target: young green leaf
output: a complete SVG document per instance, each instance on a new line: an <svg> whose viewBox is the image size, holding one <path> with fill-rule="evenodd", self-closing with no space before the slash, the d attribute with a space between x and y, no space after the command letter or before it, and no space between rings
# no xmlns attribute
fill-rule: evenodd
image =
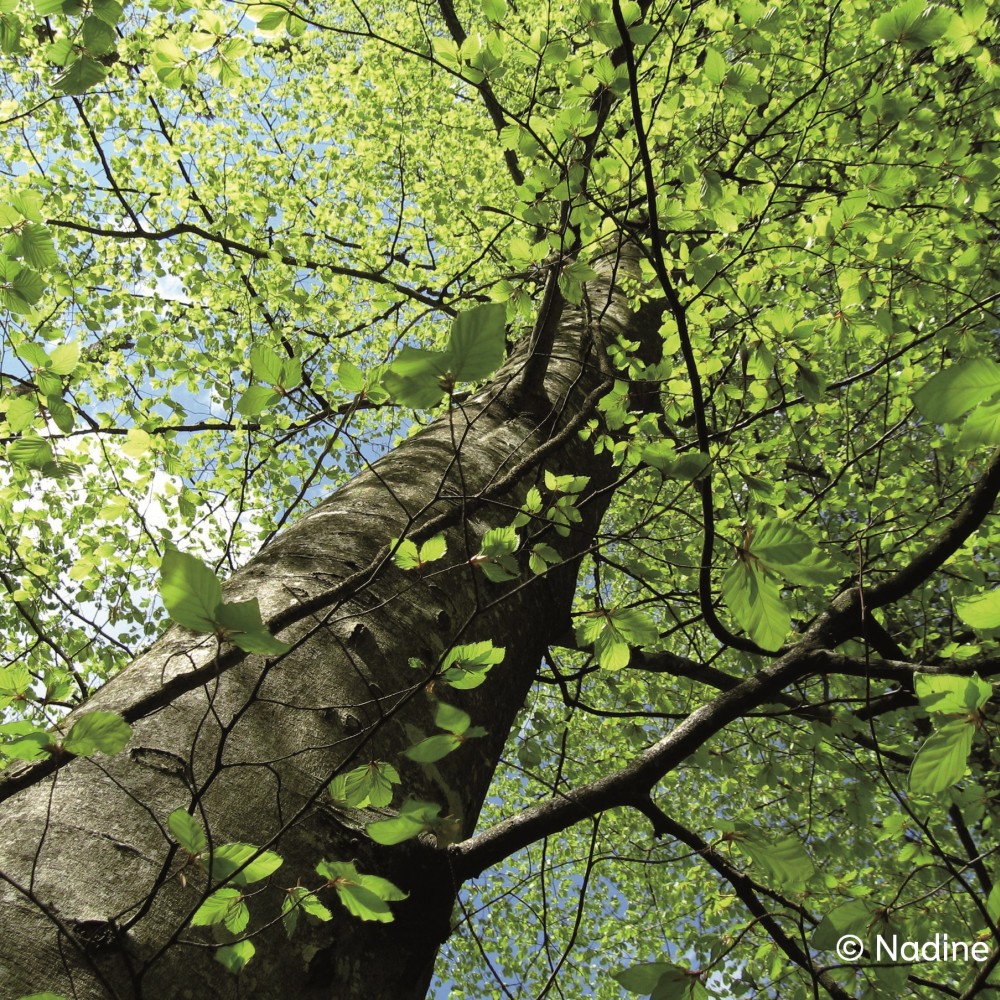
<svg viewBox="0 0 1000 1000"><path fill-rule="evenodd" d="M352 362L344 361L339 364L337 371L337 378L343 388L346 392L355 394L363 392L366 386L366 377L360 368Z"/></svg>
<svg viewBox="0 0 1000 1000"><path fill-rule="evenodd" d="M446 537L442 534L438 534L427 540L420 546L419 551L414 541L407 539L393 539L394 550L393 557L394 561L398 567L404 570L422 570L427 563L435 561L443 557L447 549Z"/></svg>
<svg viewBox="0 0 1000 1000"><path fill-rule="evenodd" d="M244 651L264 655L279 655L291 649L290 645L277 639L267 630L262 621L258 602L255 597L246 601L220 604L216 613L216 628L230 641Z"/></svg>
<svg viewBox="0 0 1000 1000"><path fill-rule="evenodd" d="M506 306L499 303L488 303L459 314L453 322L447 350L447 368L459 381L479 381L490 375L502 362L505 351L505 326Z"/></svg>
<svg viewBox="0 0 1000 1000"><path fill-rule="evenodd" d="M1000 392L1000 364L985 358L979 358L960 362L934 375L929 382L915 393L914 402L917 408L925 417L937 423L945 423L957 420L975 406Z"/></svg>
<svg viewBox="0 0 1000 1000"><path fill-rule="evenodd" d="M968 720L949 722L932 733L918 750L911 765L908 781L909 790L915 794L933 794L946 790L960 780L965 773L975 730L974 723Z"/></svg>
<svg viewBox="0 0 1000 1000"><path fill-rule="evenodd" d="M283 925L288 937L292 937L296 929L300 915L304 915L310 920L322 922L329 922L332 918L332 914L328 908L320 902L315 893L302 886L294 886L288 890L282 904L281 912Z"/></svg>
<svg viewBox="0 0 1000 1000"><path fill-rule="evenodd" d="M238 413L243 416L250 417L256 417L277 403L281 398L279 393L265 385L256 384L249 387L241 396L236 407Z"/></svg>
<svg viewBox="0 0 1000 1000"><path fill-rule="evenodd" d="M781 597L778 585L761 570L742 559L738 559L725 574L721 583L721 593L723 600L738 623L758 645L765 649L776 650L782 645L790 627L790 615Z"/></svg>
<svg viewBox="0 0 1000 1000"><path fill-rule="evenodd" d="M445 656L439 669L442 681L456 689L465 690L474 688L483 683L489 670L504 659L505 651L503 647L494 647L491 639L479 642L455 646Z"/></svg>
<svg viewBox="0 0 1000 1000"><path fill-rule="evenodd" d="M393 785L399 785L401 780L397 771L393 766L381 761L372 761L367 764L354 769L346 774L337 776L329 785L329 794L334 801L350 808L364 808L368 806L379 808L389 805L393 796Z"/></svg>
<svg viewBox="0 0 1000 1000"><path fill-rule="evenodd" d="M467 731L471 723L470 716L463 710L455 706L439 701L435 713L435 724L440 728L456 735L461 735Z"/></svg>
<svg viewBox="0 0 1000 1000"><path fill-rule="evenodd" d="M55 348L52 352L49 361L49 368L56 376L69 376L76 370L80 357L80 346L79 341L72 341Z"/></svg>
<svg viewBox="0 0 1000 1000"><path fill-rule="evenodd" d="M814 871L814 866L801 841L794 837L789 837L773 842L765 838L755 829L749 829L735 841L742 851L748 855L755 866L767 872L775 886L795 891L801 891Z"/></svg>
<svg viewBox="0 0 1000 1000"><path fill-rule="evenodd" d="M989 629L1000 628L1000 587L989 592L972 597L957 603L955 609L962 620L975 629Z"/></svg>
<svg viewBox="0 0 1000 1000"><path fill-rule="evenodd" d="M439 823L440 806L434 803L410 799L403 803L399 816L389 819L377 821L367 825L366 831L374 842L387 846L391 846L413 838L423 832L433 830Z"/></svg>
<svg viewBox="0 0 1000 1000"><path fill-rule="evenodd" d="M254 376L259 381L275 386L280 383L284 359L270 348L256 343L250 350L250 366Z"/></svg>
<svg viewBox="0 0 1000 1000"><path fill-rule="evenodd" d="M419 556L419 560L422 565L435 561L443 557L447 550L447 542L444 534L438 534L426 540L420 547Z"/></svg>
<svg viewBox="0 0 1000 1000"><path fill-rule="evenodd" d="M558 564L561 560L559 553L551 546L545 543L537 543L532 547L529 557L529 568L536 576L545 573L550 567Z"/></svg>
<svg viewBox="0 0 1000 1000"><path fill-rule="evenodd" d="M327 880L328 886L334 888L340 901L351 914L361 919L389 923L393 918L388 902L404 900L408 896L386 878L359 873L352 862L324 862L316 866L317 873Z"/></svg>
<svg viewBox="0 0 1000 1000"><path fill-rule="evenodd" d="M392 543L394 547L393 558L394 562L400 569L407 570L417 569L421 566L417 546L412 540L406 539L400 540L394 538Z"/></svg>
<svg viewBox="0 0 1000 1000"><path fill-rule="evenodd" d="M46 399L46 406L53 421L63 433L69 433L73 428L75 420L72 408L58 395L48 395Z"/></svg>
<svg viewBox="0 0 1000 1000"><path fill-rule="evenodd" d="M690 969L671 963L657 962L640 964L612 973L612 977L625 989L632 993L651 996L651 1000L707 1000L711 996Z"/></svg>
<svg viewBox="0 0 1000 1000"><path fill-rule="evenodd" d="M519 537L513 525L488 530L483 537L480 551L470 562L479 567L491 582L501 582L514 579L519 575L519 568L513 555L519 544Z"/></svg>
<svg viewBox="0 0 1000 1000"><path fill-rule="evenodd" d="M193 631L207 633L215 633L219 608L222 602L221 584L213 572L196 557L179 551L171 546L166 549L161 563L160 578L160 594L169 616L175 621Z"/></svg>
<svg viewBox="0 0 1000 1000"><path fill-rule="evenodd" d="M283 859L273 851L262 851L256 846L238 842L218 846L211 854L211 876L217 881L231 881L234 885L245 886L262 880L270 875L282 865Z"/></svg>
<svg viewBox="0 0 1000 1000"><path fill-rule="evenodd" d="M119 714L107 711L92 711L80 717L74 724L63 742L63 747L67 752L80 756L89 756L98 752L114 754L120 751L127 743L131 735L131 728Z"/></svg>
<svg viewBox="0 0 1000 1000"><path fill-rule="evenodd" d="M246 966L254 956L256 949L250 940L246 939L235 943L218 948L214 956L216 961L220 962L230 973L239 974Z"/></svg>
<svg viewBox="0 0 1000 1000"><path fill-rule="evenodd" d="M929 713L941 715L967 715L978 710L989 700L993 693L992 686L979 678L976 673L971 677L922 673L917 673L914 678L914 688L922 707Z"/></svg>
<svg viewBox="0 0 1000 1000"><path fill-rule="evenodd" d="M190 855L198 856L208 849L208 840L201 823L192 816L183 808L178 808L171 813L167 822L168 828L182 849Z"/></svg>
<svg viewBox="0 0 1000 1000"><path fill-rule="evenodd" d="M404 756L417 763L432 763L442 759L462 745L463 740L458 736L451 733L433 735L423 740L403 751Z"/></svg>
<svg viewBox="0 0 1000 1000"><path fill-rule="evenodd" d="M811 944L813 948L823 951L835 949L838 940L849 933L860 937L865 936L870 925L873 909L872 904L864 900L855 899L836 907L825 915L813 935Z"/></svg>
<svg viewBox="0 0 1000 1000"><path fill-rule="evenodd" d="M207 926L222 924L233 933L237 934L243 931L249 923L249 910L244 902L243 895L238 889L225 887L217 890L208 896L191 918L192 926Z"/></svg>
<svg viewBox="0 0 1000 1000"><path fill-rule="evenodd" d="M609 670L619 670L628 665L631 655L630 647L649 645L656 641L658 634L655 624L642 612L636 609L620 608L616 609L599 609L584 613L583 620L576 630L578 641L583 645L593 644L600 666Z"/></svg>

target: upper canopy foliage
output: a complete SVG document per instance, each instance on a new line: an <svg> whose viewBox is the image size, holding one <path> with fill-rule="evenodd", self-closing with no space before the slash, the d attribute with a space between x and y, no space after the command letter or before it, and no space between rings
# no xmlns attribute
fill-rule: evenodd
<svg viewBox="0 0 1000 1000"><path fill-rule="evenodd" d="M530 0L283 4L164 0L123 8L114 0L0 0L0 47L4 51L0 381L2 635L0 759L45 753L37 733L124 664L161 626L151 595L167 541L231 569L310 503L454 401L499 362L499 308L478 346L453 318L485 303L505 303L508 342L532 335L537 312L580 301L593 258L621 233L642 241L644 281L631 295L666 300L661 360L650 364L625 343L611 360L619 378L585 432L621 466L621 488L579 585L577 626L544 666L483 823L608 774L773 660L778 681L679 756L644 815L617 810L522 853L463 901L465 935L454 940L445 972L457 996L565 994L620 995L608 972L646 960L668 963L624 977L625 988L660 996L813 996L814 981L836 996L971 995L977 971L960 962L829 971L841 933L970 940L995 934L1000 898L992 889L995 705L987 685L913 676L996 674L1000 528L989 517L1000 429L996 175L1000 118L993 9L982 1L931 3ZM490 581L546 570L546 552L522 553L498 535L482 553ZM549 477L525 509L572 531L576 484ZM862 610L826 644L812 626L850 588ZM780 675L782 648L811 667Z"/></svg>

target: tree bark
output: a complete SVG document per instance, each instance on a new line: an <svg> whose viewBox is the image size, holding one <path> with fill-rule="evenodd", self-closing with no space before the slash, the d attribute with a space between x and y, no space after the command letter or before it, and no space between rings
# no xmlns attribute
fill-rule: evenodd
<svg viewBox="0 0 1000 1000"><path fill-rule="evenodd" d="M0 787L0 996L13 997L45 990L76 998L202 997L415 999L426 994L437 949L447 935L457 886L444 852L429 835L390 848L367 839L363 826L388 811L336 809L324 791L332 776L376 759L398 766L405 795L437 802L452 816L455 838L471 834L512 723L527 694L545 646L567 628L579 562L593 542L613 492L616 468L577 433L612 379L606 347L617 335L654 347L661 312L651 306L631 313L615 275L638 270L634 250L605 259L581 306L562 308L543 378L531 386L521 377L528 345L515 353L485 388L396 448L276 538L225 586L226 601L258 598L265 622L293 647L284 657L252 656L175 626L80 710L117 710L133 725L129 746L116 756L53 757L8 774ZM211 845L242 841L278 852L285 861L271 879L248 890L256 957L237 978L214 961L215 943L207 929L187 926L209 886L203 872L188 867L186 887L178 876L186 860L166 829L167 816L181 806L203 820ZM487 529L509 524L544 470L590 477L579 504L582 520L565 539L548 529L541 538L559 551L564 562L546 574L494 585L470 561ZM432 766L412 765L399 754L414 742L414 729L435 733L428 678L445 649L487 637L507 651L481 688L436 692L489 730ZM389 924L361 921L346 912L329 889L319 897L335 914L330 924L300 923L289 941L278 918L284 887L321 885L314 866L321 860L355 862L359 871L388 878L409 894ZM392 537L427 537L442 531L448 540L448 555L422 573L401 571L387 555Z"/></svg>

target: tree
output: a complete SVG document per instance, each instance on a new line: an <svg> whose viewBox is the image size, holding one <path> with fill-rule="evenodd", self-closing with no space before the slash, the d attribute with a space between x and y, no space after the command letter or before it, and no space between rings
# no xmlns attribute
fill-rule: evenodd
<svg viewBox="0 0 1000 1000"><path fill-rule="evenodd" d="M995 211L997 76L985 3L779 6L677 2L295 4L36 0L1 5L0 42L10 64L1 115L13 144L2 208L3 583L0 750L0 979L4 995L338 997L650 995L654 997L979 996L996 989L994 676L998 675L1000 430Z"/></svg>

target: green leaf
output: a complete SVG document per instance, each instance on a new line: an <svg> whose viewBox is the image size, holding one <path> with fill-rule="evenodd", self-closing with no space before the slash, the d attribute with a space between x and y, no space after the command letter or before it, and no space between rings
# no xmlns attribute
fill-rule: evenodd
<svg viewBox="0 0 1000 1000"><path fill-rule="evenodd" d="M47 396L61 396L63 386L61 378L56 375L49 370L41 370L36 372L36 380L40 392Z"/></svg>
<svg viewBox="0 0 1000 1000"><path fill-rule="evenodd" d="M789 631L791 620L790 615L781 597L778 585L763 572L739 558L727 571L721 583L722 598L738 623L758 645L767 650L776 650L781 646Z"/></svg>
<svg viewBox="0 0 1000 1000"><path fill-rule="evenodd" d="M983 403L974 408L964 423L958 442L960 447L964 449L970 449L981 446L993 448L1000 446L1000 400L990 403Z"/></svg>
<svg viewBox="0 0 1000 1000"><path fill-rule="evenodd" d="M393 539L391 544L394 546L393 559L396 565L404 571L420 568L421 564L416 543L408 539L401 540Z"/></svg>
<svg viewBox="0 0 1000 1000"><path fill-rule="evenodd" d="M1000 364L984 358L979 358L958 363L938 373L914 395L914 402L917 408L925 417L937 423L945 423L957 420L975 406L1000 392Z"/></svg>
<svg viewBox="0 0 1000 1000"><path fill-rule="evenodd" d="M12 313L23 315L31 312L35 303L40 299L46 288L46 284L38 273L14 260L0 256L0 303Z"/></svg>
<svg viewBox="0 0 1000 1000"><path fill-rule="evenodd" d="M122 5L115 0L93 0L93 13L107 24L113 27L122 19L124 12Z"/></svg>
<svg viewBox="0 0 1000 1000"><path fill-rule="evenodd" d="M907 0L875 20L875 33L881 40L899 43L911 49L922 48L941 37L951 21L945 10L927 7L924 0Z"/></svg>
<svg viewBox="0 0 1000 1000"><path fill-rule="evenodd" d="M676 964L663 962L637 964L629 968L612 973L612 977L625 989L632 993L651 996L655 1000L700 1000L709 996L693 975L690 970Z"/></svg>
<svg viewBox="0 0 1000 1000"><path fill-rule="evenodd" d="M30 266L38 270L45 270L58 264L59 259L50 230L43 225L28 222L9 235L4 244L4 253L11 257L22 258Z"/></svg>
<svg viewBox="0 0 1000 1000"><path fill-rule="evenodd" d="M0 743L0 755L13 760L32 761L40 759L48 754L53 748L53 739L49 733L42 731L35 731L21 734L12 739L6 739Z"/></svg>
<svg viewBox="0 0 1000 1000"><path fill-rule="evenodd" d="M258 601L254 598L246 601L220 604L216 612L216 627L226 639L245 651L263 655L279 655L291 649L291 645L278 640L267 630L262 621Z"/></svg>
<svg viewBox="0 0 1000 1000"><path fill-rule="evenodd" d="M498 303L480 305L458 315L453 322L447 353L448 368L460 381L479 381L492 374L501 363L505 353L505 327L506 305Z"/></svg>
<svg viewBox="0 0 1000 1000"><path fill-rule="evenodd" d="M79 363L80 355L80 345L78 341L72 341L54 348L49 359L49 368L55 375L66 376L71 375L76 369Z"/></svg>
<svg viewBox="0 0 1000 1000"><path fill-rule="evenodd" d="M329 794L334 801L351 808L363 808L367 806L382 808L390 804L393 796L393 786L400 784L401 780L397 771L392 765L381 761L372 761L343 775L338 775L329 785Z"/></svg>
<svg viewBox="0 0 1000 1000"><path fill-rule="evenodd" d="M956 603L956 611L962 620L975 629L987 629L1000 628L1000 588Z"/></svg>
<svg viewBox="0 0 1000 1000"><path fill-rule="evenodd" d="M994 884L988 896L987 905L987 911L990 919L996 922L1000 917L1000 885Z"/></svg>
<svg viewBox="0 0 1000 1000"><path fill-rule="evenodd" d="M160 594L169 616L176 622L196 632L214 633L222 600L221 584L213 572L196 557L169 547L164 552L160 573Z"/></svg>
<svg viewBox="0 0 1000 1000"><path fill-rule="evenodd" d="M914 678L914 688L922 707L928 712L934 714L959 714L966 715L979 709L992 697L992 686L975 675L971 677L922 673L917 673Z"/></svg>
<svg viewBox="0 0 1000 1000"><path fill-rule="evenodd" d="M244 416L251 417L256 417L279 401L281 398L280 394L264 385L257 384L249 387L241 396L237 404L237 412Z"/></svg>
<svg viewBox="0 0 1000 1000"><path fill-rule="evenodd" d="M255 345L250 352L250 366L254 376L260 381L275 386L280 383L284 359L271 349L263 345Z"/></svg>
<svg viewBox="0 0 1000 1000"><path fill-rule="evenodd" d="M106 711L92 711L80 717L74 724L63 742L63 747L67 752L80 756L89 756L97 752L112 754L119 752L127 743L131 735L131 728L118 713Z"/></svg>
<svg viewBox="0 0 1000 1000"><path fill-rule="evenodd" d="M222 924L233 933L238 934L245 930L249 922L249 911L244 901L242 892L238 889L225 887L217 890L208 896L191 918L191 925L196 926L207 926Z"/></svg>
<svg viewBox="0 0 1000 1000"><path fill-rule="evenodd" d="M416 408L428 408L438 404L454 381L475 381L487 377L502 361L505 349L504 320L507 308L501 304L487 304L462 313L454 320L447 348L441 352L406 346L400 352L383 377L382 384L391 397L398 402Z"/></svg>
<svg viewBox="0 0 1000 1000"><path fill-rule="evenodd" d="M232 944L220 947L215 953L215 960L221 963L230 973L239 974L253 958L256 950L252 942L247 939Z"/></svg>
<svg viewBox="0 0 1000 1000"><path fill-rule="evenodd" d="M302 381L302 367L299 359L293 357L285 360L282 365L279 377L279 384L282 390L287 392L301 385Z"/></svg>
<svg viewBox="0 0 1000 1000"><path fill-rule="evenodd" d="M768 873L774 885L794 891L802 890L814 871L814 866L800 840L794 837L789 837L773 842L765 839L754 829L747 835L736 840L740 847L751 859L754 865Z"/></svg>
<svg viewBox="0 0 1000 1000"><path fill-rule="evenodd" d="M358 366L349 361L342 361L338 367L337 372L337 377L343 388L346 392L353 393L359 393L365 390L366 384L366 380L363 372Z"/></svg>
<svg viewBox="0 0 1000 1000"><path fill-rule="evenodd" d="M168 828L183 850L193 856L199 855L208 849L208 841L202 824L181 807L172 812L168 818Z"/></svg>
<svg viewBox="0 0 1000 1000"><path fill-rule="evenodd" d="M845 903L835 908L824 916L813 935L811 944L813 948L822 951L829 951L835 948L839 939L848 934L864 937L867 933L872 914L872 905L865 900L857 899Z"/></svg>
<svg viewBox="0 0 1000 1000"><path fill-rule="evenodd" d="M711 456L701 451L679 455L669 442L659 441L643 447L641 451L641 461L659 471L663 477L684 482L696 481L707 473L711 464Z"/></svg>
<svg viewBox="0 0 1000 1000"><path fill-rule="evenodd" d="M43 200L39 191L31 189L20 189L10 199L10 204L23 218L36 223L43 223L44 219L42 210Z"/></svg>
<svg viewBox="0 0 1000 1000"><path fill-rule="evenodd" d="M813 542L806 532L792 523L773 520L761 522L754 530L748 550L759 560L772 567L791 565L803 562L813 553Z"/></svg>
<svg viewBox="0 0 1000 1000"><path fill-rule="evenodd" d="M654 963L642 963L611 974L625 990L639 994L649 994L655 989L664 973L678 970L681 968L673 963L658 962Z"/></svg>
<svg viewBox="0 0 1000 1000"><path fill-rule="evenodd" d="M913 760L909 774L908 785L910 792L917 794L932 794L944 791L959 781L965 773L974 733L974 724L966 719L946 724L931 734L919 749Z"/></svg>
<svg viewBox="0 0 1000 1000"><path fill-rule="evenodd" d="M211 870L212 878L218 881L229 881L238 886L245 886L263 880L279 868L283 862L281 856L271 851L262 851L254 845L242 843L230 843L215 848L211 857Z"/></svg>
<svg viewBox="0 0 1000 1000"><path fill-rule="evenodd" d="M65 94L72 95L81 95L103 81L107 75L108 71L102 64L87 56L81 56L74 61L65 72L55 80L54 86Z"/></svg>
<svg viewBox="0 0 1000 1000"><path fill-rule="evenodd" d="M519 544L519 537L512 525L488 530L482 538L481 547L482 553L492 558L515 552Z"/></svg>
<svg viewBox="0 0 1000 1000"><path fill-rule="evenodd" d="M520 574L516 560L509 556L501 556L493 560L486 559L475 562L489 581L496 583L517 579Z"/></svg>
<svg viewBox="0 0 1000 1000"><path fill-rule="evenodd" d="M425 739L403 751L404 756L417 763L433 763L443 758L462 745L462 740L454 734L449 733L435 735Z"/></svg>
<svg viewBox="0 0 1000 1000"><path fill-rule="evenodd" d="M704 51L705 57L703 65L703 70L707 79L713 84L717 86L721 85L726 75L726 63L721 53L716 49L708 46Z"/></svg>
<svg viewBox="0 0 1000 1000"><path fill-rule="evenodd" d="M622 608L618 609L600 609L585 613L576 631L578 640L583 646L593 644L600 666L609 670L619 670L628 665L631 656L630 645L640 646L650 644L658 640L658 631L654 623L642 612L635 609Z"/></svg>
<svg viewBox="0 0 1000 1000"><path fill-rule="evenodd" d="M546 572L550 566L556 565L561 562L561 558L557 550L545 543L538 543L532 547L529 557L529 569L536 575Z"/></svg>
<svg viewBox="0 0 1000 1000"><path fill-rule="evenodd" d="M485 17L490 21L496 23L502 22L507 13L507 7L506 0L482 0L482 10Z"/></svg>
<svg viewBox="0 0 1000 1000"><path fill-rule="evenodd" d="M472 560L473 564L479 567L487 578L492 582L500 582L517 578L521 574L516 561L512 556L519 544L519 536L512 525L488 530L483 537L480 551Z"/></svg>
<svg viewBox="0 0 1000 1000"><path fill-rule="evenodd" d="M85 18L82 23L82 38L84 47L93 55L103 55L112 51L116 48L117 38L113 27L100 18L92 15Z"/></svg>
<svg viewBox="0 0 1000 1000"><path fill-rule="evenodd" d="M420 547L419 558L421 565L438 560L443 557L447 550L447 542L444 534L438 534L425 541Z"/></svg>
<svg viewBox="0 0 1000 1000"><path fill-rule="evenodd" d="M123 452L133 458L140 458L144 455L152 448L153 440L151 436L145 431L137 427L131 427L128 430L125 440L121 447Z"/></svg>
<svg viewBox="0 0 1000 1000"><path fill-rule="evenodd" d="M388 847L417 837L420 833L433 830L439 822L440 806L434 803L410 799L403 803L399 816L389 819L377 821L367 825L366 830L368 836L377 843Z"/></svg>
<svg viewBox="0 0 1000 1000"><path fill-rule="evenodd" d="M323 861L315 869L337 893L340 901L351 914L365 921L391 922L393 918L388 902L404 900L408 896L386 878L358 873L353 863L336 863Z"/></svg>
<svg viewBox="0 0 1000 1000"><path fill-rule="evenodd" d="M441 382L448 372L441 362L442 354L409 347L404 347L397 358L382 377L382 385L391 398L398 403L418 409L433 407L441 401L446 391Z"/></svg>
<svg viewBox="0 0 1000 1000"><path fill-rule="evenodd" d="M475 688L483 683L489 670L504 659L505 651L503 647L494 647L491 639L479 642L455 646L445 656L439 668L442 680L453 688L462 690Z"/></svg>
<svg viewBox="0 0 1000 1000"><path fill-rule="evenodd" d="M6 413L7 424L11 432L19 434L31 426L37 416L38 410L37 402L33 396L21 396L10 401Z"/></svg>
<svg viewBox="0 0 1000 1000"><path fill-rule="evenodd" d="M455 706L439 701L435 713L435 724L440 728L457 735L461 735L467 731L471 723L471 718L466 712Z"/></svg>
<svg viewBox="0 0 1000 1000"><path fill-rule="evenodd" d="M46 397L46 406L53 421L63 433L68 433L72 430L75 420L72 409L66 404L60 396L52 395Z"/></svg>
<svg viewBox="0 0 1000 1000"><path fill-rule="evenodd" d="M394 561L398 567L404 570L422 570L427 563L435 561L443 557L447 549L446 537L442 534L438 534L424 542L420 547L419 552L415 543L408 539L401 540L393 539L392 543L395 548L393 555Z"/></svg>
<svg viewBox="0 0 1000 1000"><path fill-rule="evenodd" d="M332 913L325 905L321 903L314 893L301 886L296 886L289 889L282 904L282 919L288 938L292 937L296 928L299 916L303 914L308 918L314 921L327 922L332 919Z"/></svg>
<svg viewBox="0 0 1000 1000"><path fill-rule="evenodd" d="M32 468L39 469L52 462L54 457L49 443L34 433L26 434L8 445L7 456L12 463Z"/></svg>

